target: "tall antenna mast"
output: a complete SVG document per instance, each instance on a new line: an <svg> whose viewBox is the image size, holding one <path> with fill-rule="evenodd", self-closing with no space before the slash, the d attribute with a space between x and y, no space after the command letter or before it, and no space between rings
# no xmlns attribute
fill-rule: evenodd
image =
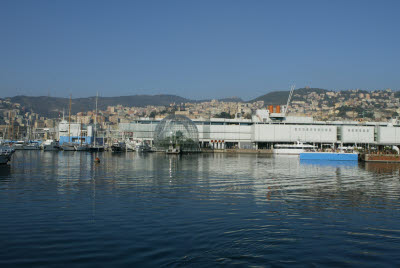
<svg viewBox="0 0 400 268"><path fill-rule="evenodd" d="M284 115L286 116L287 115L290 103L293 93L294 89L295 89L295 85L292 85L290 91L289 96L288 98L286 107Z"/></svg>

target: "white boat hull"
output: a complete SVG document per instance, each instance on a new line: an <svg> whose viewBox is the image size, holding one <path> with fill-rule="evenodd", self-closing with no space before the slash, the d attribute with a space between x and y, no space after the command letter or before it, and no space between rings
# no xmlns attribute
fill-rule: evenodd
<svg viewBox="0 0 400 268"><path fill-rule="evenodd" d="M41 147L37 144L32 144L34 145L26 145L22 148L25 150L39 150L40 148Z"/></svg>
<svg viewBox="0 0 400 268"><path fill-rule="evenodd" d="M89 147L84 145L80 146L75 146L75 150L78 151L89 151Z"/></svg>
<svg viewBox="0 0 400 268"><path fill-rule="evenodd" d="M306 151L303 149L273 149L273 154L277 154L294 155L300 155L298 154L302 153Z"/></svg>
<svg viewBox="0 0 400 268"><path fill-rule="evenodd" d="M61 147L63 151L75 151L75 145L73 144L63 144Z"/></svg>

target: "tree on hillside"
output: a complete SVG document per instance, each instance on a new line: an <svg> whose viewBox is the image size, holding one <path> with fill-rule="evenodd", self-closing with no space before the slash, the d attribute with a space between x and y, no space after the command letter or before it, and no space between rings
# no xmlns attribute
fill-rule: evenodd
<svg viewBox="0 0 400 268"><path fill-rule="evenodd" d="M235 118L228 113L226 112L222 112L219 114L217 114L213 117L216 118L223 118L230 119Z"/></svg>

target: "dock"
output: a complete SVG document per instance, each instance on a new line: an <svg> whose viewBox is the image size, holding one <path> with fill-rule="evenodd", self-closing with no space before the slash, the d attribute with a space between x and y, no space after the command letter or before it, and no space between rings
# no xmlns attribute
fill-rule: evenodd
<svg viewBox="0 0 400 268"><path fill-rule="evenodd" d="M400 163L400 155L396 154L361 154L360 159L365 162L377 162L396 163Z"/></svg>

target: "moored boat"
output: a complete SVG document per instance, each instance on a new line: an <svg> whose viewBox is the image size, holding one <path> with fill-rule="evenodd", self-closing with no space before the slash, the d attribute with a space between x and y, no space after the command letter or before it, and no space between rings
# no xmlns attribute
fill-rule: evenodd
<svg viewBox="0 0 400 268"><path fill-rule="evenodd" d="M75 146L78 144L70 142L66 142L61 145L61 149L64 151L75 151Z"/></svg>
<svg viewBox="0 0 400 268"><path fill-rule="evenodd" d="M81 144L79 145L75 145L75 150L78 151L89 151L89 146L86 144Z"/></svg>
<svg viewBox="0 0 400 268"><path fill-rule="evenodd" d="M152 148L145 142L143 141L139 143L136 146L136 151L141 152L151 152Z"/></svg>
<svg viewBox="0 0 400 268"><path fill-rule="evenodd" d="M135 151L136 147L136 143L127 139L125 142L126 147L126 151Z"/></svg>
<svg viewBox="0 0 400 268"><path fill-rule="evenodd" d="M6 164L11 161L11 158L15 151L12 147L6 146L0 146L0 164Z"/></svg>
<svg viewBox="0 0 400 268"><path fill-rule="evenodd" d="M57 141L50 139L43 142L41 146L44 151L56 151L60 150L60 147L58 141Z"/></svg>
<svg viewBox="0 0 400 268"><path fill-rule="evenodd" d="M24 146L25 147L27 143L25 141L21 140L16 142L12 145L12 146L14 150L24 150Z"/></svg>
<svg viewBox="0 0 400 268"><path fill-rule="evenodd" d="M62 143L61 148L64 151L75 151L75 145L78 145L75 143L71 142L71 135L70 131L71 127L71 111L72 95L70 95L69 108L69 115L68 126L68 142L66 142Z"/></svg>
<svg viewBox="0 0 400 268"><path fill-rule="evenodd" d="M93 145L89 146L89 151L94 152L101 152L105 150L104 146L100 145Z"/></svg>
<svg viewBox="0 0 400 268"><path fill-rule="evenodd" d="M166 150L166 153L169 154L181 154L181 152L179 148L170 148Z"/></svg>
<svg viewBox="0 0 400 268"><path fill-rule="evenodd" d="M111 151L114 152L124 152L126 150L126 146L124 142L114 142L111 146Z"/></svg>
<svg viewBox="0 0 400 268"><path fill-rule="evenodd" d="M30 141L26 143L23 147L24 150L40 150L40 145L38 141Z"/></svg>
<svg viewBox="0 0 400 268"><path fill-rule="evenodd" d="M273 154L281 154L294 155L298 155L301 153L311 150L315 150L316 148L317 147L309 144L302 144L304 143L298 141L294 144L278 144L274 145L273 150Z"/></svg>

